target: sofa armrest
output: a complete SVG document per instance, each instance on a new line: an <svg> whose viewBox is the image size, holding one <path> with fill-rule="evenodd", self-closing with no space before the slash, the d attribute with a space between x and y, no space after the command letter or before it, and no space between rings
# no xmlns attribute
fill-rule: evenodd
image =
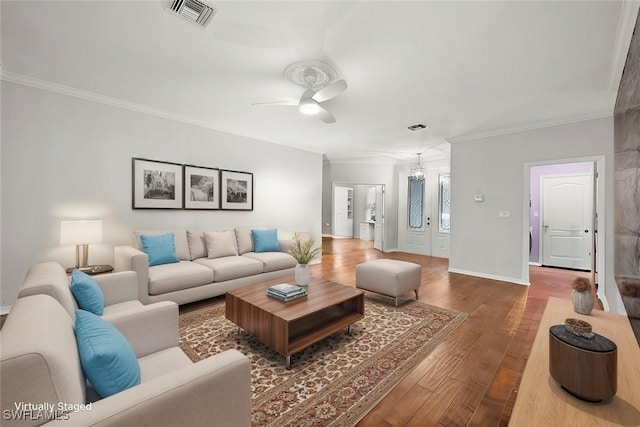
<svg viewBox="0 0 640 427"><path fill-rule="evenodd" d="M57 420L46 425L66 427L71 425L94 426L144 426L153 427L165 425L182 426L251 426L251 371L249 359L236 350L228 350L191 365L154 379L102 400L92 403L91 409L69 413L69 420Z"/></svg>
<svg viewBox="0 0 640 427"><path fill-rule="evenodd" d="M147 254L131 246L116 246L114 249L114 270L118 272L121 271L132 271L136 272L138 281L138 300L145 304L149 304L148 282L149 284L149 262Z"/></svg>
<svg viewBox="0 0 640 427"><path fill-rule="evenodd" d="M103 293L105 301L105 305L111 305L127 301L138 300L138 287L137 274L133 271L119 271L121 272L110 273L93 276L100 287Z"/></svg>
<svg viewBox="0 0 640 427"><path fill-rule="evenodd" d="M115 313L106 319L122 333L130 344L138 358L172 347L178 346L178 318L179 312L177 303L166 301L151 304L138 308Z"/></svg>

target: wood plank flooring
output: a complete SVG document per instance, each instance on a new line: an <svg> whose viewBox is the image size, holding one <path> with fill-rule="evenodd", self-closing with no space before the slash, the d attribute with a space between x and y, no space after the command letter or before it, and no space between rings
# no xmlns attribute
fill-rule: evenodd
<svg viewBox="0 0 640 427"><path fill-rule="evenodd" d="M467 313L468 319L409 375L400 383L359 423L358 427L406 426L507 426L514 403L520 378L523 372L548 296L570 299L572 281L577 275L589 276L585 273L532 266L530 273L530 287L447 272L449 260L396 252L386 254L373 249L370 242L357 239L324 239L322 264L311 265L311 275L355 286L355 265L371 259L386 258L405 260L422 265L422 285L419 291L420 301Z"/></svg>

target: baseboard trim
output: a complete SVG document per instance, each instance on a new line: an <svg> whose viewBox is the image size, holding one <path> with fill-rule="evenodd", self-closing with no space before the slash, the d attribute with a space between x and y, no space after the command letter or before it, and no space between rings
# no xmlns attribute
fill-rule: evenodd
<svg viewBox="0 0 640 427"><path fill-rule="evenodd" d="M542 265L541 263L537 262L531 262L530 260L529 264L530 266L534 266L541 267Z"/></svg>
<svg viewBox="0 0 640 427"><path fill-rule="evenodd" d="M9 306L0 306L0 315L5 315L9 313L12 307L12 305L7 305Z"/></svg>
<svg viewBox="0 0 640 427"><path fill-rule="evenodd" d="M510 277L489 274L460 269L450 267L448 270L450 273L454 273L466 275L488 279L507 282L516 284L521 285L528 286L531 284L522 280Z"/></svg>

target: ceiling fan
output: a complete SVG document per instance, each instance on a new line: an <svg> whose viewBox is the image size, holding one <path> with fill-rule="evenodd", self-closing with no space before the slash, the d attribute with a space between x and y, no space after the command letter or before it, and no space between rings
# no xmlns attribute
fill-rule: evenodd
<svg viewBox="0 0 640 427"><path fill-rule="evenodd" d="M297 106L300 112L307 115L316 115L319 119L325 123L333 123L336 121L333 115L320 104L339 95L347 89L347 83L342 79L336 80L336 72L329 66L323 63L315 61L301 61L289 65L285 68L284 73L285 77L297 84L303 85L306 89L299 99L289 99L280 101L259 103L255 103L252 105L264 105Z"/></svg>

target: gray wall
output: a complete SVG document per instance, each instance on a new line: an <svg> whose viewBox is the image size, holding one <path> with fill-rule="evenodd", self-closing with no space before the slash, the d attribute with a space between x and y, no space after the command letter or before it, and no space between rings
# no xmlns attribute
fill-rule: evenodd
<svg viewBox="0 0 640 427"><path fill-rule="evenodd" d="M465 273L519 283L528 283L528 234L528 223L529 163L563 160L572 161L577 159L592 160L596 157L604 157L600 194L605 194L603 221L606 239L602 254L606 259L601 265L608 267L599 279L600 286L604 283L606 296L612 302L613 264L613 118L597 119L484 138L471 141L453 143L451 149L451 229L450 270ZM498 218L498 210L511 210L511 218L505 219ZM483 194L485 202L481 203L474 202L474 194ZM616 311L614 300L612 310Z"/></svg>
<svg viewBox="0 0 640 427"><path fill-rule="evenodd" d="M1 150L2 170L1 300L3 308L11 304L30 264L45 261L57 261L66 267L74 265L75 247L59 245L59 222L68 219L103 219L104 243L90 246L90 263L113 263L113 245L130 244L133 229L174 227L221 230L240 225L264 225L290 231L310 231L319 241L321 233L322 189L322 155L268 143L83 99L2 81L2 145ZM254 176L254 208L253 212L164 210L132 210L131 205L131 157L140 157L172 162L252 172Z"/></svg>

